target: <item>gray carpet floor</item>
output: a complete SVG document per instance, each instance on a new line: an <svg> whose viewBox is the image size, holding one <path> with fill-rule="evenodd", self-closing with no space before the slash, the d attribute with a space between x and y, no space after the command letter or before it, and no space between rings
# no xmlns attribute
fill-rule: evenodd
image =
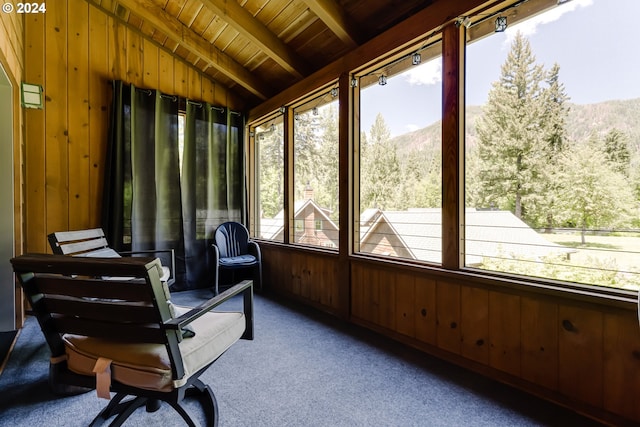
<svg viewBox="0 0 640 427"><path fill-rule="evenodd" d="M200 377L217 393L220 427L303 426L594 426L599 424L559 407L479 376L318 312L298 308L262 295L255 295L255 340L238 342ZM106 403L92 392L72 397L58 397L49 391L47 381L49 354L35 319L28 318L0 379L0 426L86 426ZM167 426L182 425L182 420L167 404L158 411L150 414L139 408L124 426ZM172 299L179 304L194 305L211 296L208 289L175 293ZM242 304L238 297L221 309L238 309ZM198 419L203 420L196 404L189 404L189 411Z"/></svg>

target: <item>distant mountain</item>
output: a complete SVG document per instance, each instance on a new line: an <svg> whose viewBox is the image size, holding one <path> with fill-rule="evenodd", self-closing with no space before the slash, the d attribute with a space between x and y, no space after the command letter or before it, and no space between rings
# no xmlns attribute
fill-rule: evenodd
<svg viewBox="0 0 640 427"><path fill-rule="evenodd" d="M592 104L581 105L575 104L569 104L570 109L567 124L568 135L571 140L578 141L586 139L592 132L605 133L614 128L618 129L629 137L630 149L636 153L640 152L640 98L628 100L615 100Z"/></svg>
<svg viewBox="0 0 640 427"><path fill-rule="evenodd" d="M569 140L578 141L583 141L593 132L604 134L615 127L628 136L631 152L640 153L640 98L628 100L615 100L592 104L581 105L568 103L569 109L569 115L566 123ZM398 156L402 157L413 150L440 150L441 130L441 120L428 126L393 138L393 142L398 146ZM482 106L468 106L466 120L466 145L473 146L477 141L475 123L482 114Z"/></svg>

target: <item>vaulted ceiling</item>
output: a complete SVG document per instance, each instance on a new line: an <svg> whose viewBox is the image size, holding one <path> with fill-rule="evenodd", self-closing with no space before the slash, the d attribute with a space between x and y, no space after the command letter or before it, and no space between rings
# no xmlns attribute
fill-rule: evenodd
<svg viewBox="0 0 640 427"><path fill-rule="evenodd" d="M89 0L95 5L125 24L146 36L199 69L218 83L225 86L250 108L267 99L366 42L382 32L430 5L432 0Z"/></svg>

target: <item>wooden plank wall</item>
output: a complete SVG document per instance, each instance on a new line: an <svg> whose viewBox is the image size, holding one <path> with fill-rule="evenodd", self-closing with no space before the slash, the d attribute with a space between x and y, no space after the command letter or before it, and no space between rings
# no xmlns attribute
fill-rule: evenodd
<svg viewBox="0 0 640 427"><path fill-rule="evenodd" d="M340 308L349 303L341 299L343 294L339 293L338 266L338 254L316 253L308 253L299 250L295 251L285 247L274 247L270 246L268 250L268 257L262 257L263 277L268 278L269 283L278 283L277 290L289 296L300 300L337 315Z"/></svg>
<svg viewBox="0 0 640 427"><path fill-rule="evenodd" d="M23 30L24 26L23 15L18 15L15 11L11 13L0 12L0 56L5 70L13 76L16 82L20 82L24 68L23 53L24 49Z"/></svg>
<svg viewBox="0 0 640 427"><path fill-rule="evenodd" d="M24 75L24 24L23 15L18 15L15 11L11 13L0 12L0 63L7 74L13 87L13 135L14 193L14 239L15 243L14 254L20 254L24 252L23 238L25 225L23 216L24 202L24 175L22 166L24 155L23 132L23 111L21 104L19 87ZM15 291L16 324L19 328L23 323L24 312L22 308L23 297L21 288L17 285Z"/></svg>
<svg viewBox="0 0 640 427"><path fill-rule="evenodd" d="M19 15L15 12L7 13L0 12L0 63L11 81L13 88L13 98L14 104L13 108L14 126L13 130L14 162L14 179L15 187L14 214L15 222L14 229L16 245L15 253L20 254L23 250L22 244L23 226L22 216L23 202L23 176L21 167L23 155L22 130L23 112L21 106L19 85L23 81L24 69L24 24L23 15Z"/></svg>
<svg viewBox="0 0 640 427"><path fill-rule="evenodd" d="M25 118L26 166L26 251L31 252L50 252L46 237L49 232L100 226L100 214L111 88L109 81L117 79L145 88L156 88L167 93L237 109L241 107L229 96L228 91L211 80L198 69L180 60L135 29L128 27L112 13L115 3L107 0L100 1L101 6L84 0L59 0L47 3L47 13L39 15L25 15L25 80L43 85L46 99L44 110L28 110Z"/></svg>
<svg viewBox="0 0 640 427"><path fill-rule="evenodd" d="M640 330L635 310L616 309L602 305L512 289L502 290L491 285L462 282L395 264L355 259L350 260L350 301L337 300L339 280L333 276L338 270L338 258L265 243L261 244L265 265L263 282L270 290L335 314L341 313L341 304L348 304L351 321L389 336L399 341L597 417L622 425L640 423L640 406L636 403L640 391Z"/></svg>

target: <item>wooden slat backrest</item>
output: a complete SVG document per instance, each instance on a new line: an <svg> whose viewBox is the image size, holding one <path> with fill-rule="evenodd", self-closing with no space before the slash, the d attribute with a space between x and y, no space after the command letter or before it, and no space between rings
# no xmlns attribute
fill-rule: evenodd
<svg viewBox="0 0 640 427"><path fill-rule="evenodd" d="M90 229L70 231L65 231L52 233L56 238L58 242L65 243L73 241L85 240L99 238L104 236L104 231L100 228L93 228L95 229Z"/></svg>
<svg viewBox="0 0 640 427"><path fill-rule="evenodd" d="M108 248L108 243L101 228L82 230L72 231L67 231L51 233L48 237L53 252L57 254L70 255L74 255L82 253L87 253L101 249Z"/></svg>
<svg viewBox="0 0 640 427"><path fill-rule="evenodd" d="M160 278L159 259L137 257L117 258L97 258L71 257L62 255L32 254L13 258L11 262L21 284L44 333L54 356L65 353L61 335L67 333L89 336L124 342L149 343L162 343L166 345L171 360L179 362L178 371L183 370L177 345L179 338L176 328L166 328L164 323L172 319ZM102 280L103 276L135 278L131 280Z"/></svg>

